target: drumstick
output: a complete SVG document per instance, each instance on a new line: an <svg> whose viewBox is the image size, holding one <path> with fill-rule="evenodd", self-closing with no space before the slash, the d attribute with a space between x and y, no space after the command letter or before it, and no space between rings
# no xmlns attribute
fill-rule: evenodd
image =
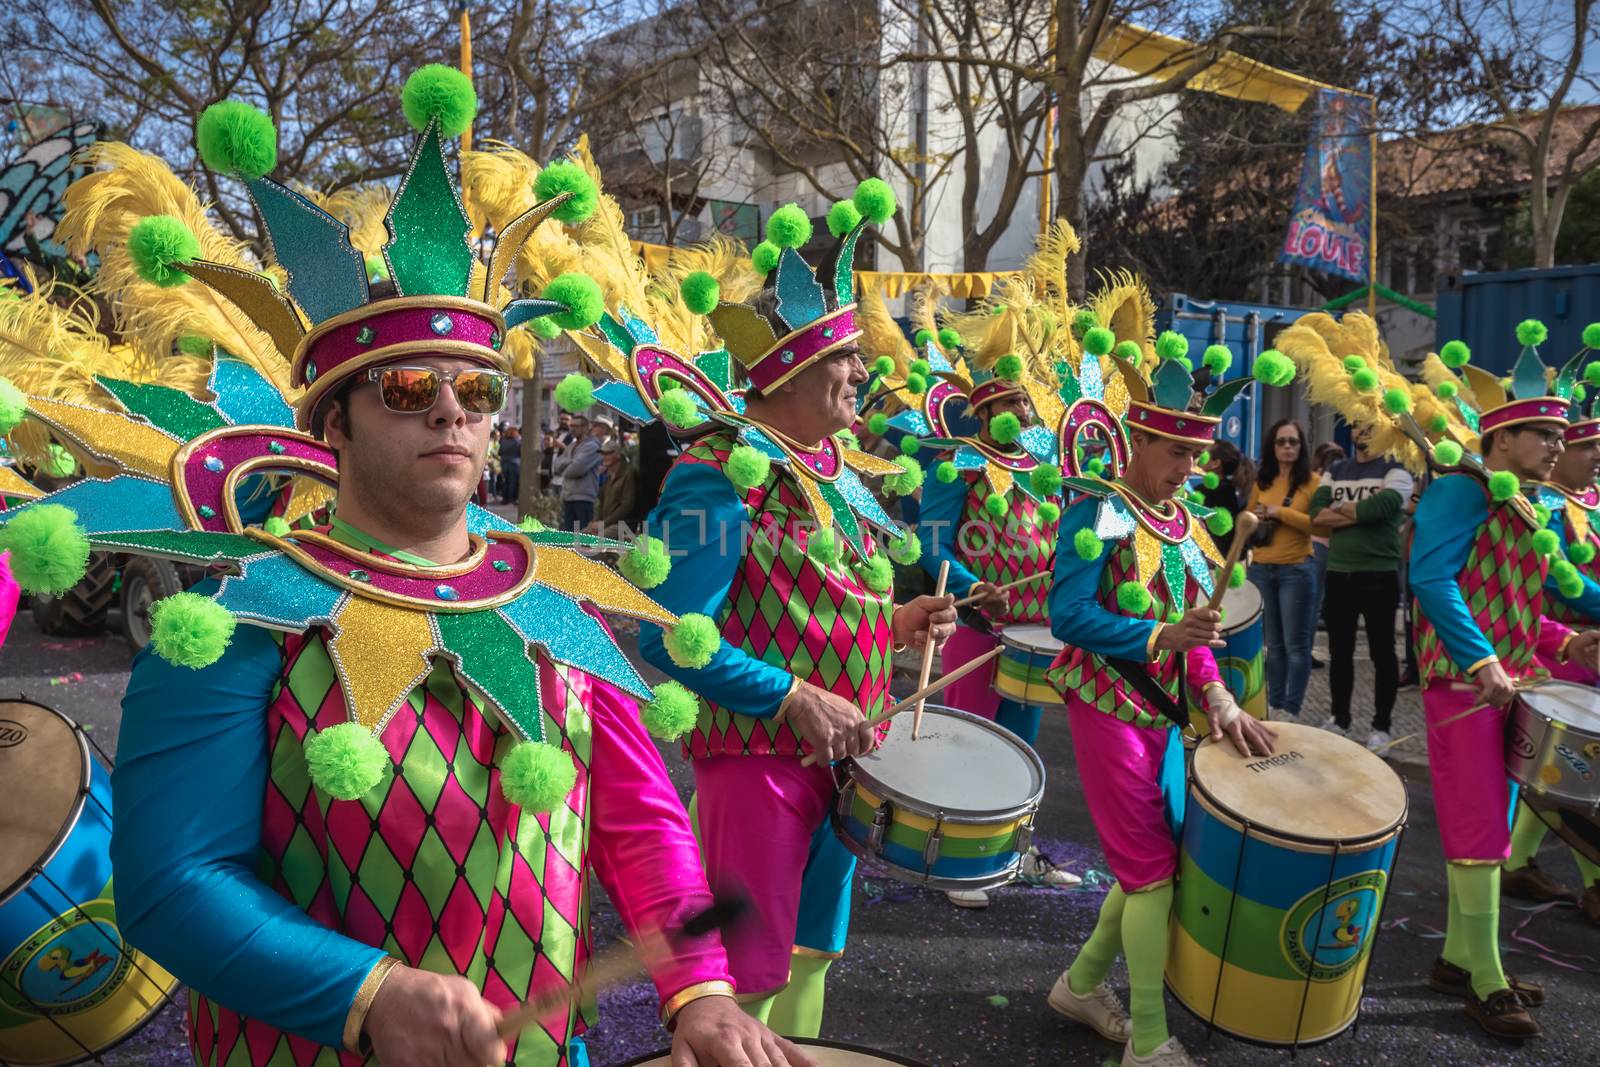
<svg viewBox="0 0 1600 1067"><path fill-rule="evenodd" d="M1049 576L1049 572L1040 572L1040 573L1019 578L994 588L993 592L1005 592ZM975 594L955 601L953 606L958 608L966 606L985 598L988 594Z"/></svg>
<svg viewBox="0 0 1600 1067"><path fill-rule="evenodd" d="M1375 754L1381 754L1397 746L1422 736L1430 730L1437 730L1478 712L1490 705L1479 703L1442 721L1428 726L1422 731L1417 731L1390 741L1371 750ZM1518 680L1513 683L1515 689L1519 692L1534 688L1537 683ZM1453 682L1451 688L1458 691L1475 691L1476 687Z"/></svg>
<svg viewBox="0 0 1600 1067"><path fill-rule="evenodd" d="M1213 592L1207 605L1208 609L1214 611L1218 610L1228 587L1232 574L1245 545L1258 523L1257 515L1249 511L1241 511L1236 517L1232 540L1227 557L1217 572L1213 584Z"/></svg>
<svg viewBox="0 0 1600 1067"><path fill-rule="evenodd" d="M930 677L935 643L930 639L925 644L919 679L919 688L926 686ZM941 599L945 594L949 568L949 559L941 561L935 596ZM913 711L913 724L911 737L915 741L919 735L925 701L919 700Z"/></svg>
<svg viewBox="0 0 1600 1067"><path fill-rule="evenodd" d="M894 705L865 721L864 725L874 727L917 703L989 662L1003 651L1003 647L997 647L964 664L955 670L931 682ZM818 760L818 754L812 751L801 760L802 766L813 766Z"/></svg>

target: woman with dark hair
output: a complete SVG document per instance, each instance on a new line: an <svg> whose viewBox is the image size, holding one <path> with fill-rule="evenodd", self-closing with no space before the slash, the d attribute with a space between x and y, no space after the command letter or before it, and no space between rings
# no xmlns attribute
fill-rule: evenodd
<svg viewBox="0 0 1600 1067"><path fill-rule="evenodd" d="M1230 441L1217 441L1208 448L1209 460L1202 465L1205 472L1217 474L1216 487L1201 486L1202 501L1208 507L1225 510L1232 516L1236 516L1248 498L1255 478L1255 465ZM1230 526L1229 533L1213 536L1220 550L1226 555L1232 543L1233 532Z"/></svg>
<svg viewBox="0 0 1600 1067"><path fill-rule="evenodd" d="M1248 576L1262 595L1268 705L1273 711L1299 717L1310 670L1309 622L1315 587L1315 575L1310 536L1309 506L1317 484L1312 475L1310 452L1303 429L1293 420L1285 419L1274 423L1265 436L1262 458L1248 505L1260 520Z"/></svg>

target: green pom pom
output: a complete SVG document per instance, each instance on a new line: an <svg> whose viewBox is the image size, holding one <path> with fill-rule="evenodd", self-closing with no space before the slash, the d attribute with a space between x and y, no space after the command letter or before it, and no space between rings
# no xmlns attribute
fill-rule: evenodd
<svg viewBox="0 0 1600 1067"><path fill-rule="evenodd" d="M1411 412L1413 408L1413 399L1408 389L1396 387L1384 391L1383 402L1386 410L1397 415Z"/></svg>
<svg viewBox="0 0 1600 1067"><path fill-rule="evenodd" d="M763 241L753 248L751 254L751 264L756 273L763 275L769 274L777 265L781 256L781 248L769 241Z"/></svg>
<svg viewBox="0 0 1600 1067"><path fill-rule="evenodd" d="M1056 522L1060 516L1060 506L1050 501L1045 501L1039 505L1037 514L1041 523L1048 524Z"/></svg>
<svg viewBox="0 0 1600 1067"><path fill-rule="evenodd" d="M896 563L907 566L914 565L919 560L922 553L922 546L919 538L911 532L906 532L896 539L890 542L888 551L890 556Z"/></svg>
<svg viewBox="0 0 1600 1067"><path fill-rule="evenodd" d="M1189 349L1189 342L1184 336L1174 331L1168 330L1162 332L1158 337L1156 343L1157 355L1163 359L1177 359L1186 355Z"/></svg>
<svg viewBox="0 0 1600 1067"><path fill-rule="evenodd" d="M532 516L525 516L518 522L518 529L525 533L538 533L543 532L548 528L541 522Z"/></svg>
<svg viewBox="0 0 1600 1067"><path fill-rule="evenodd" d="M1429 430L1436 434L1441 434L1445 432L1448 427L1448 420L1445 415L1435 415L1429 422Z"/></svg>
<svg viewBox="0 0 1600 1067"><path fill-rule="evenodd" d="M49 447L47 456L44 466L44 473L52 477L60 479L70 477L77 470L77 461L75 457L70 451L58 444L52 443Z"/></svg>
<svg viewBox="0 0 1600 1067"><path fill-rule="evenodd" d="M1063 476L1059 467L1047 464L1041 464L1030 471L1029 480L1031 489L1037 496L1044 497L1052 496L1060 492L1063 482Z"/></svg>
<svg viewBox="0 0 1600 1067"><path fill-rule="evenodd" d="M178 337L177 347L181 353L194 356L208 356L212 354L214 346L210 338L204 336L192 334L185 334Z"/></svg>
<svg viewBox="0 0 1600 1067"><path fill-rule="evenodd" d="M1571 545L1568 551L1569 559L1578 564L1588 564L1596 558L1596 546L1591 542L1585 541Z"/></svg>
<svg viewBox="0 0 1600 1067"><path fill-rule="evenodd" d="M860 451L860 442L858 437L854 433L849 430L842 430L837 432L834 436L840 445L848 449Z"/></svg>
<svg viewBox="0 0 1600 1067"><path fill-rule="evenodd" d="M871 365L871 372L878 377L887 377L895 373L896 365L892 357L885 355L876 358Z"/></svg>
<svg viewBox="0 0 1600 1067"><path fill-rule="evenodd" d="M997 361L994 367L994 378L1010 382L1020 381L1023 371L1022 359L1014 353L1008 353Z"/></svg>
<svg viewBox="0 0 1600 1067"><path fill-rule="evenodd" d="M324 793L337 799L356 800L367 794L381 782L392 764L391 757L381 741L359 723L345 722L311 733L303 741L303 752L312 783Z"/></svg>
<svg viewBox="0 0 1600 1067"><path fill-rule="evenodd" d="M1143 359L1143 350L1137 342L1129 340L1118 342L1112 349L1113 354L1125 361L1137 364Z"/></svg>
<svg viewBox="0 0 1600 1067"><path fill-rule="evenodd" d="M891 187L879 178L868 178L859 184L852 198L853 205L863 217L880 227L892 218L897 208L896 197Z"/></svg>
<svg viewBox="0 0 1600 1067"><path fill-rule="evenodd" d="M698 424L702 419L694 398L686 389L678 388L663 392L657 399L657 409L664 421L672 427L685 428Z"/></svg>
<svg viewBox="0 0 1600 1067"><path fill-rule="evenodd" d="M1276 349L1267 349L1256 357L1252 372L1255 379L1269 386L1283 386L1292 382L1295 376L1295 369L1292 361Z"/></svg>
<svg viewBox="0 0 1600 1067"><path fill-rule="evenodd" d="M641 710L641 720L651 735L664 741L675 741L695 725L699 716L699 702L695 695L679 682L669 680L655 687L652 692L652 698Z"/></svg>
<svg viewBox="0 0 1600 1067"><path fill-rule="evenodd" d="M1225 536L1234 529L1234 519L1232 513L1220 508L1212 513L1206 520L1207 529L1215 536Z"/></svg>
<svg viewBox="0 0 1600 1067"><path fill-rule="evenodd" d="M1007 514L1008 507L1006 498L999 493L991 493L986 498L983 505L984 509L991 517L1000 518Z"/></svg>
<svg viewBox="0 0 1600 1067"><path fill-rule="evenodd" d="M909 393L916 395L920 395L926 392L927 386L927 380L925 376L914 373L909 373L905 381L905 386Z"/></svg>
<svg viewBox="0 0 1600 1067"><path fill-rule="evenodd" d="M1548 507L1542 504L1535 504L1533 508L1538 527L1544 527L1548 525L1551 517L1551 512Z"/></svg>
<svg viewBox="0 0 1600 1067"><path fill-rule="evenodd" d="M1437 387L1436 392L1439 397L1443 399L1454 399L1459 393L1459 384L1453 381L1443 381Z"/></svg>
<svg viewBox="0 0 1600 1067"><path fill-rule="evenodd" d="M1459 340L1451 340L1440 349L1439 354L1441 360L1448 368L1457 369L1469 363L1471 354L1470 349L1464 342Z"/></svg>
<svg viewBox="0 0 1600 1067"><path fill-rule="evenodd" d="M731 451L725 465L725 473L734 487L742 492L764 483L770 473L771 461L766 454L749 445L738 445Z"/></svg>
<svg viewBox="0 0 1600 1067"><path fill-rule="evenodd" d="M1459 463L1463 456L1463 450L1460 444L1446 439L1433 445L1432 451L1435 461L1442 467L1453 467Z"/></svg>
<svg viewBox="0 0 1600 1067"><path fill-rule="evenodd" d="M1589 364L1584 370L1584 381L1593 386L1600 386L1600 360Z"/></svg>
<svg viewBox="0 0 1600 1067"><path fill-rule="evenodd" d="M916 331L913 336L913 342L916 348L920 349L924 349L935 340L935 333L931 329L921 328Z"/></svg>
<svg viewBox="0 0 1600 1067"><path fill-rule="evenodd" d="M1352 374L1368 367L1367 361L1361 356L1352 354L1344 357L1343 362L1344 369L1348 372Z"/></svg>
<svg viewBox="0 0 1600 1067"><path fill-rule="evenodd" d="M25 395L8 378L0 377L0 436L8 435L25 418L28 409Z"/></svg>
<svg viewBox="0 0 1600 1067"><path fill-rule="evenodd" d="M791 203L778 208L768 219L765 230L767 241L781 249L799 249L810 240L813 230L812 221L798 205Z"/></svg>
<svg viewBox="0 0 1600 1067"><path fill-rule="evenodd" d="M1376 372L1369 368L1364 367L1351 375L1352 383L1361 392L1369 392L1378 388L1380 380Z"/></svg>
<svg viewBox="0 0 1600 1067"><path fill-rule="evenodd" d="M262 524L265 532L272 536L281 538L287 536L291 530L289 523L279 515L271 515L266 518Z"/></svg>
<svg viewBox="0 0 1600 1067"><path fill-rule="evenodd" d="M938 480L945 484L953 483L959 475L959 471L952 462L945 461L938 464L935 470L935 475Z"/></svg>
<svg viewBox="0 0 1600 1067"><path fill-rule="evenodd" d="M1220 484L1220 477L1215 471L1206 471L1202 476L1202 483L1205 488L1209 490L1215 490Z"/></svg>
<svg viewBox="0 0 1600 1067"><path fill-rule="evenodd" d="M1491 495L1494 501L1502 503L1517 495L1520 490L1520 483L1516 476L1508 471L1495 471L1489 478L1489 487Z"/></svg>
<svg viewBox="0 0 1600 1067"><path fill-rule="evenodd" d="M940 347L948 351L953 350L961 346L961 335L955 330L951 328L941 328L937 335Z"/></svg>
<svg viewBox="0 0 1600 1067"><path fill-rule="evenodd" d="M931 373L931 365L929 361L925 359L918 358L910 362L908 369L909 373L914 374L921 375L925 377Z"/></svg>
<svg viewBox="0 0 1600 1067"><path fill-rule="evenodd" d="M1120 583L1116 588L1116 597L1118 605L1125 614L1141 616L1147 613L1151 607L1152 599L1148 589L1141 583L1131 580Z"/></svg>
<svg viewBox="0 0 1600 1067"><path fill-rule="evenodd" d="M1097 457L1088 461L1086 468L1090 473L1098 476L1104 472L1106 464L1102 458Z"/></svg>
<svg viewBox="0 0 1600 1067"><path fill-rule="evenodd" d="M1550 557L1559 549L1559 538L1555 531L1546 528L1537 530L1532 536L1532 544L1536 552L1543 557Z"/></svg>
<svg viewBox="0 0 1600 1067"><path fill-rule="evenodd" d="M584 376L574 373L566 375L553 391L553 396L559 407L570 413L581 414L595 403L593 383Z"/></svg>
<svg viewBox="0 0 1600 1067"><path fill-rule="evenodd" d="M1600 348L1600 323L1590 323L1583 329L1581 337L1583 345L1588 348Z"/></svg>
<svg viewBox="0 0 1600 1067"><path fill-rule="evenodd" d="M915 435L907 434L901 437L899 448L902 454L910 456L916 456L922 447L920 440Z"/></svg>
<svg viewBox="0 0 1600 1067"><path fill-rule="evenodd" d="M1547 339L1548 331L1542 321L1534 319L1528 319L1520 322L1516 328L1516 337L1519 343L1525 346L1536 346L1542 344Z"/></svg>
<svg viewBox="0 0 1600 1067"><path fill-rule="evenodd" d="M882 437L889 425L888 416L882 412L875 412L867 418L867 428L871 434Z"/></svg>
<svg viewBox="0 0 1600 1067"><path fill-rule="evenodd" d="M535 179L534 190L536 196L542 203L564 193L572 194L566 201L552 212L553 217L565 224L574 225L582 222L592 216L599 206L599 189L591 175L577 161L559 161L546 166Z"/></svg>
<svg viewBox="0 0 1600 1067"><path fill-rule="evenodd" d="M225 100L207 107L202 113L196 128L196 144L202 160L210 170L254 181L268 174L276 166L277 136L273 121L264 111L240 101Z"/></svg>
<svg viewBox="0 0 1600 1067"><path fill-rule="evenodd" d="M477 109L477 95L471 79L459 69L442 64L428 64L418 69L408 77L401 94L402 108L408 122L418 131L425 129L430 120L437 119L441 136L457 137L470 126Z"/></svg>
<svg viewBox="0 0 1600 1067"><path fill-rule="evenodd" d="M128 235L126 247L128 255L141 279L163 288L183 285L191 277L177 265L197 259L201 251L198 239L180 219L167 215L144 217L133 226Z"/></svg>
<svg viewBox="0 0 1600 1067"><path fill-rule="evenodd" d="M151 643L156 653L172 664L196 669L208 666L220 658L230 642L236 626L236 619L229 611L211 598L190 592L180 592L156 601L149 609Z"/></svg>
<svg viewBox="0 0 1600 1067"><path fill-rule="evenodd" d="M1018 416L1011 412L1004 412L991 420L989 424L990 433L996 442L1002 445L1008 445L1014 443L1020 436L1022 432L1022 427Z"/></svg>
<svg viewBox="0 0 1600 1067"><path fill-rule="evenodd" d="M837 202L831 207L826 216L827 225L831 234L836 237L843 237L855 229L862 219L862 214L853 202L846 200Z"/></svg>
<svg viewBox="0 0 1600 1067"><path fill-rule="evenodd" d="M627 580L640 589L651 589L661 584L670 574L671 562L663 541L645 534L637 539L631 549L620 558L617 568Z"/></svg>
<svg viewBox="0 0 1600 1067"><path fill-rule="evenodd" d="M1091 355L1102 356L1110 352L1116 343L1115 334L1105 327L1095 326L1085 332L1082 339L1084 349Z"/></svg>
<svg viewBox="0 0 1600 1067"><path fill-rule="evenodd" d="M1560 572L1556 579L1558 590L1564 597L1570 600L1575 600L1581 597L1585 589L1585 583L1574 567L1570 573L1565 571Z"/></svg>
<svg viewBox="0 0 1600 1067"><path fill-rule="evenodd" d="M807 553L813 560L825 567L831 567L839 561L842 549L839 537L831 528L814 530L808 541Z"/></svg>
<svg viewBox="0 0 1600 1067"><path fill-rule="evenodd" d="M556 313L548 316L554 323L566 330L583 330L598 322L605 310L605 299L598 283L588 275L576 272L566 272L549 281L540 294L543 298L565 305L568 310L563 313Z"/></svg>
<svg viewBox="0 0 1600 1067"><path fill-rule="evenodd" d="M561 327L554 322L550 316L541 316L531 321L531 327L537 336L546 339L553 339L562 335L563 331Z"/></svg>
<svg viewBox="0 0 1600 1067"><path fill-rule="evenodd" d="M60 504L36 504L24 510L0 529L0 551L11 551L11 572L25 593L59 595L73 587L85 575L90 548L87 536L73 511Z"/></svg>
<svg viewBox="0 0 1600 1067"><path fill-rule="evenodd" d="M1101 325L1098 314L1092 309L1084 308L1074 313L1072 321L1072 330L1082 336L1090 330Z"/></svg>
<svg viewBox="0 0 1600 1067"><path fill-rule="evenodd" d="M886 476L883 483L885 491L895 495L908 496L915 492L923 484L924 472L917 460L909 456L902 455L895 458L893 462L902 468L902 474Z"/></svg>
<svg viewBox="0 0 1600 1067"><path fill-rule="evenodd" d="M538 742L523 742L513 746L499 763L501 791L510 803L526 811L538 813L552 811L572 792L577 780L577 771L571 755L557 745Z"/></svg>
<svg viewBox="0 0 1600 1067"><path fill-rule="evenodd" d="M678 667L698 669L706 665L721 645L722 640L720 632L712 619L704 614L690 613L680 617L678 623L663 633L663 643L671 659Z"/></svg>
<svg viewBox="0 0 1600 1067"><path fill-rule="evenodd" d="M1228 584L1229 588L1238 588L1243 586L1246 580L1246 571L1244 565L1240 563L1235 563L1233 570L1230 574L1228 580Z"/></svg>
<svg viewBox="0 0 1600 1067"><path fill-rule="evenodd" d="M1073 536L1073 547L1079 558L1086 561L1092 561L1100 558L1105 546L1100 538L1096 536L1092 529L1086 527L1078 530Z"/></svg>
<svg viewBox="0 0 1600 1067"><path fill-rule="evenodd" d="M683 305L696 315L708 315L717 309L717 301L722 300L722 287L712 275L701 269L686 277L678 288L678 293L683 299Z"/></svg>
<svg viewBox="0 0 1600 1067"><path fill-rule="evenodd" d="M868 588L874 592L882 594L890 590L893 585L893 566L885 556L878 554L867 559L861 568L862 577Z"/></svg>
<svg viewBox="0 0 1600 1067"><path fill-rule="evenodd" d="M1231 367L1233 360L1232 352L1227 346L1220 344L1212 344L1205 349L1202 355L1202 362L1204 366L1211 370L1214 377L1220 378Z"/></svg>

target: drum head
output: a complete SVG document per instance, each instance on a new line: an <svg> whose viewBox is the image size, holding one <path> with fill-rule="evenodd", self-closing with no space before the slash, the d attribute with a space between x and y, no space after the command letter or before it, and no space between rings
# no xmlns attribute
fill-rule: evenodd
<svg viewBox="0 0 1600 1067"><path fill-rule="evenodd" d="M1025 807L1037 801L1044 788L1044 768L1035 752L1008 730L990 721L947 707L927 704L919 738L911 739L913 719L909 711L891 719L891 731L877 751L854 761L856 775L877 793L913 802L929 810L940 811L953 818L982 817Z"/></svg>
<svg viewBox="0 0 1600 1067"><path fill-rule="evenodd" d="M796 1044L802 1046L810 1057L823 1067L930 1067L924 1063L897 1055L882 1053L855 1046L809 1039L790 1039ZM621 1067L670 1067L670 1049L627 1062Z"/></svg>
<svg viewBox="0 0 1600 1067"><path fill-rule="evenodd" d="M78 815L89 774L89 750L79 729L63 715L43 706L23 701L0 701L0 902L6 899L28 880L35 865L42 866L57 850Z"/></svg>
<svg viewBox="0 0 1600 1067"><path fill-rule="evenodd" d="M1200 742L1193 760L1193 784L1227 813L1272 833L1314 842L1353 841L1379 836L1393 830L1403 819L1408 805L1404 786L1397 774L1381 759L1358 744L1327 731L1297 723L1271 723L1278 734L1274 756L1243 758L1228 740Z"/></svg>
<svg viewBox="0 0 1600 1067"><path fill-rule="evenodd" d="M1062 649L1064 643L1053 636L1048 626L1036 624L1026 625L1007 625L1000 635L1005 644L1034 652L1054 654Z"/></svg>
<svg viewBox="0 0 1600 1067"><path fill-rule="evenodd" d="M1251 582L1247 581L1237 587L1231 587L1226 590L1221 604L1224 614L1221 632L1228 634L1252 625L1262 615L1263 605L1259 590Z"/></svg>
<svg viewBox="0 0 1600 1067"><path fill-rule="evenodd" d="M1600 734L1600 692L1590 686L1564 681L1548 681L1533 687L1522 693L1520 698L1541 714L1586 733Z"/></svg>

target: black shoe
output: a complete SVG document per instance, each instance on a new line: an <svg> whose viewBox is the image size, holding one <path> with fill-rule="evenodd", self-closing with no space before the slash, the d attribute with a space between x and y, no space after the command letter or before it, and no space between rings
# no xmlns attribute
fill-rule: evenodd
<svg viewBox="0 0 1600 1067"><path fill-rule="evenodd" d="M1533 1038L1543 1036L1541 1028L1528 1012L1522 1000L1510 989L1500 989L1492 992L1483 1001L1470 992L1467 998L1466 1012L1491 1036L1515 1040Z"/></svg>
<svg viewBox="0 0 1600 1067"><path fill-rule="evenodd" d="M1417 674L1413 671L1407 671L1398 679L1397 691L1408 691L1418 689L1418 679Z"/></svg>
<svg viewBox="0 0 1600 1067"><path fill-rule="evenodd" d="M1312 656L1311 663L1311 670L1320 670L1325 669L1326 664L1322 661Z"/></svg>

